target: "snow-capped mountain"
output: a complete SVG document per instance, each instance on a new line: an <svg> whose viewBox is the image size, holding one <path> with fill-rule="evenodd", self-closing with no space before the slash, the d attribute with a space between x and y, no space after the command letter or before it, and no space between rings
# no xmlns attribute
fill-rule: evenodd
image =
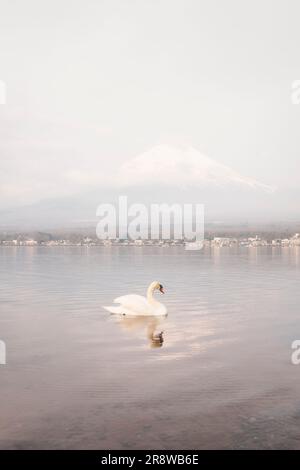
<svg viewBox="0 0 300 470"><path fill-rule="evenodd" d="M204 155L191 146L184 147L163 145L158 145L130 160L120 167L116 175L116 181L119 186L136 187L136 186L155 185L177 187L198 187L225 188L231 186L238 186L254 190L258 190L266 192L273 192L274 188L261 183L253 179L245 177L241 175L232 169Z"/></svg>
<svg viewBox="0 0 300 470"><path fill-rule="evenodd" d="M120 195L127 195L130 204L138 202L148 205L152 203L199 203L205 205L205 216L207 220L273 220L282 219L298 213L298 198L242 175L232 169L209 158L190 146L158 145L131 159L113 171L107 172L102 159L100 163L101 171L79 171L73 174L72 179L76 192L64 197L44 199L37 203L1 212L0 227L23 226L48 227L96 226L96 209L100 203L116 203Z"/></svg>

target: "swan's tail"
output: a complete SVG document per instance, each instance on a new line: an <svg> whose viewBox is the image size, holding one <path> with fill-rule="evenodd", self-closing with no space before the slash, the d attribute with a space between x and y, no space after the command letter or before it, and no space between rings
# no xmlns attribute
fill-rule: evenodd
<svg viewBox="0 0 300 470"><path fill-rule="evenodd" d="M122 314L123 312L123 310L121 306L103 306L104 309L111 313L116 314Z"/></svg>

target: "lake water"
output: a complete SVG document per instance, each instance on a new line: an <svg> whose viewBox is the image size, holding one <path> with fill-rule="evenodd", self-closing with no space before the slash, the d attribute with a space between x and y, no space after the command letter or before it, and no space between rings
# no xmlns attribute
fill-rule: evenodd
<svg viewBox="0 0 300 470"><path fill-rule="evenodd" d="M291 365L292 341L300 338L300 248L271 248L208 249L200 252L187 252L181 247L0 247L0 339L6 342L8 364L0 366L0 449L194 449L300 448L300 366ZM156 280L165 286L166 295L155 294L168 306L168 317L158 323L152 318L138 320L111 316L101 306L110 304L115 297L129 293L144 294L149 282Z"/></svg>

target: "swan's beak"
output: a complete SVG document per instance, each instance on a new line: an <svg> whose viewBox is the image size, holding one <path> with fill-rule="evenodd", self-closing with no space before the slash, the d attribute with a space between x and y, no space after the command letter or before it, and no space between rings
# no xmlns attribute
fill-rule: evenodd
<svg viewBox="0 0 300 470"><path fill-rule="evenodd" d="M162 294L164 294L165 293L163 287L164 286L160 286L160 288L159 289Z"/></svg>

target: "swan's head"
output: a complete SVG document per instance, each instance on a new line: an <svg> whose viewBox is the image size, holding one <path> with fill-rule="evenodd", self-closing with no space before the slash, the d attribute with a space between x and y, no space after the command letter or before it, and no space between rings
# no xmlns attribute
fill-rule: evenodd
<svg viewBox="0 0 300 470"><path fill-rule="evenodd" d="M152 291L158 290L162 293L164 294L164 289L163 287L159 282L155 281L149 286Z"/></svg>

